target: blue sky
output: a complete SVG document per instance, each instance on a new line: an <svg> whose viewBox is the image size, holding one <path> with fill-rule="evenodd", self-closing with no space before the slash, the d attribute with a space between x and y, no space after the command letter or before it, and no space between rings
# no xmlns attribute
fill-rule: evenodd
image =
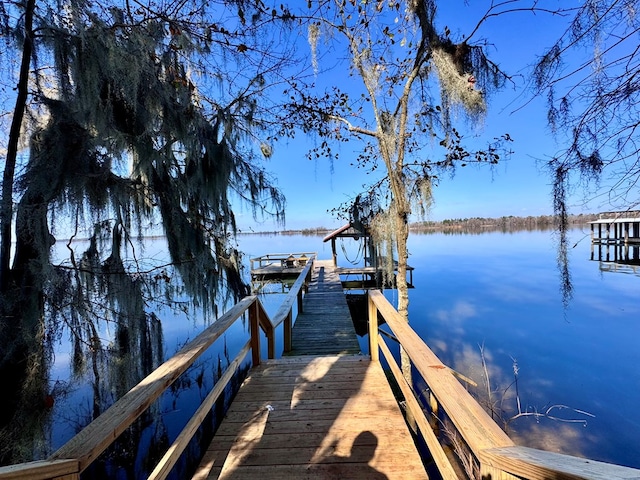
<svg viewBox="0 0 640 480"><path fill-rule="evenodd" d="M486 23L475 38L490 41L489 52L493 60L514 77L516 84L492 95L488 102L488 113L482 125L466 131L465 137L477 136L483 143L507 132L514 140L512 146L513 154L493 169L473 166L457 169L453 178L443 178L434 192L434 205L427 219L438 220L452 218L542 215L552 213L551 180L541 165L561 149L546 125L545 99L527 97L525 80L530 64L561 35L568 25L569 17L562 18L540 13L520 12L494 18ZM286 143L277 144L272 157L264 165L272 173L287 199L286 228L291 229L321 226L332 228L343 224L328 211L356 196L367 179L363 172L350 164L356 157L356 142L343 143L339 148L340 159L332 163L328 159L306 160L305 153L318 139L302 135ZM440 29L446 24L454 34L470 32L489 2L483 1L470 2L470 7L460 0L449 0L439 9ZM272 230L277 227L273 221L255 224L248 214L238 213L241 230ZM584 193L578 190L571 203L571 213L594 211L605 207L593 202L585 207L583 203ZM568 6L568 2L547 0L546 5L550 7ZM310 56L309 47L300 43L300 51ZM330 83L332 78L318 80Z"/></svg>

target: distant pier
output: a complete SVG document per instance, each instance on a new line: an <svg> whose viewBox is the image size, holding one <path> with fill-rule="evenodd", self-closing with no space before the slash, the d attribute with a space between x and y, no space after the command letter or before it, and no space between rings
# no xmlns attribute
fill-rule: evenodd
<svg viewBox="0 0 640 480"><path fill-rule="evenodd" d="M640 211L632 211L628 212L609 212L600 214L600 219L590 222L591 230L591 239L593 244L613 244L617 245L640 244Z"/></svg>
<svg viewBox="0 0 640 480"><path fill-rule="evenodd" d="M601 271L618 271L622 266L625 270L631 268L632 273L637 273L636 269L640 264L640 211L628 211L624 212L609 212L601 213L598 220L590 222L591 232L591 260L601 262Z"/></svg>

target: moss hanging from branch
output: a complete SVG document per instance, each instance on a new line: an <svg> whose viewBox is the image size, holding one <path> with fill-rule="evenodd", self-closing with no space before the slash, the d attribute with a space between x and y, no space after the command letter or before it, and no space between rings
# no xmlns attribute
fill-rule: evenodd
<svg viewBox="0 0 640 480"><path fill-rule="evenodd" d="M454 107L458 105L463 107L467 113L473 117L481 117L486 111L486 104L482 92L475 87L475 82L472 71L460 72L460 61L448 53L439 49L437 49L432 52L433 63L438 74L438 77L441 88L441 94L445 102Z"/></svg>
<svg viewBox="0 0 640 480"><path fill-rule="evenodd" d="M96 334L104 324L116 325L113 349L125 365L128 353L152 344L158 330L149 309L168 307L184 311L197 305L207 315L216 315L219 302L248 293L241 274L241 259L231 240L237 229L231 201L239 197L255 216L265 215L283 219L284 198L258 163L254 151L271 117L255 97L265 93L271 74L280 67L248 56L265 44L260 36L249 37L254 25L248 23L250 2L243 7L239 31L211 27L221 11L228 12L225 2L211 2L194 12L175 4L163 11L161 6L149 4L137 10L75 0L54 11L58 4L37 3L38 36L25 70L31 72L33 134L29 140L31 152L19 183L15 181L17 203L15 226L17 240L13 265L2 272L9 285L4 289L0 327L1 353L12 353L3 346L19 344L18 353L0 358L3 371L15 363L43 359L45 333L60 331L53 324L60 321L73 329L74 364L79 372L88 366L80 358L109 345ZM169 262L163 269L144 268L141 239L151 226L166 233ZM50 250L54 240L53 220L70 220L72 238L90 234L89 246L83 254L71 240L66 246L70 257L54 266ZM158 354L152 348L140 357L135 376L157 362ZM220 87L206 98L195 84ZM91 356L97 381L100 355ZM277 55L270 51L269 59L277 61ZM263 13L258 1L256 15Z"/></svg>

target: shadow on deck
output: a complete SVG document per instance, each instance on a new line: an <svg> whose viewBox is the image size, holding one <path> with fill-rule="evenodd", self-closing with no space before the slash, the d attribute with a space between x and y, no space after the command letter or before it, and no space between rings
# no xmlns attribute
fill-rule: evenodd
<svg viewBox="0 0 640 480"><path fill-rule="evenodd" d="M339 276L331 261L316 261L307 293L292 330L291 348L282 359L269 361L253 369L234 400L193 479L266 479L297 478L332 479L426 479L427 475L398 405L379 364L362 355Z"/></svg>
<svg viewBox="0 0 640 480"><path fill-rule="evenodd" d="M426 474L403 417L380 366L363 356L302 356L270 361L254 369L234 400L194 479L280 479L285 478L342 479L427 479Z"/></svg>

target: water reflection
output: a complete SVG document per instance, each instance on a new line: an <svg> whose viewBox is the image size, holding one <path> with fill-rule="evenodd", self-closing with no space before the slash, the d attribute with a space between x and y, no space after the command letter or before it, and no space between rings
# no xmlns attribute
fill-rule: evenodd
<svg viewBox="0 0 640 480"><path fill-rule="evenodd" d="M640 468L640 412L637 408L640 390L640 350L636 346L640 331L637 277L628 275L604 275L596 262L607 262L606 249L592 259L588 240L569 252L575 293L567 311L562 305L552 232L487 233L474 235L412 234L409 241L416 288L410 292L410 316L413 328L446 364L475 381L479 398L487 392L479 346L483 346L494 400L499 398L508 416L517 410L512 384L514 358L519 366L519 391L522 407L542 409L553 404L563 404L595 414L586 427L536 418L521 418L509 424L510 434L518 443ZM106 349L92 349L90 344L77 345L59 333L52 338L56 360L41 386L41 404L50 394L54 404L44 403L39 415L29 417L36 427L23 429L20 447L42 459L63 444L146 372L204 329L208 321L190 312L167 309L154 311L158 318L130 317L126 331L109 322L94 330ZM144 415L97 469L94 476L130 478L141 475L180 430L204 393L216 380L216 372L226 364L228 355L232 358L246 337L245 326L240 325L227 335L227 345L213 350ZM240 237L240 245L249 257L276 251L319 251L319 258L331 258L320 236L285 236L269 237L250 235ZM276 311L280 301L266 297L267 310ZM232 395L230 390L216 411L219 416ZM182 463L173 478L184 476L188 467ZM615 254L611 248L608 259L624 258L624 250ZM212 431L215 420L206 423L202 436ZM575 231L574 239L584 238L584 232ZM87 324L87 338L92 338L92 327ZM629 250L631 261L639 254ZM387 293L393 302L393 291Z"/></svg>
<svg viewBox="0 0 640 480"><path fill-rule="evenodd" d="M509 432L510 437L518 444L549 451L577 456L583 456L585 450L589 450L589 446L597 443L597 439L591 431L587 428L576 428L572 425L565 424L543 419L537 423L531 422L525 426L518 425L514 425Z"/></svg>
<svg viewBox="0 0 640 480"><path fill-rule="evenodd" d="M628 273L640 276L640 245L634 244L614 244L592 243L590 260L599 262L599 267L602 272Z"/></svg>
<svg viewBox="0 0 640 480"><path fill-rule="evenodd" d="M0 460L6 464L47 458L212 322L211 312L187 299L176 272L166 265L166 247L162 238L153 238L138 246L139 257L123 246L121 256L113 255L106 259L90 258L94 240L59 242L54 249L59 268L61 286L80 285L84 288L58 289L71 294L65 296L55 289L49 292L41 354L43 361L36 362L38 369L31 372L28 392L22 394L14 409L0 409L3 417L16 420L0 432ZM237 322L224 341L219 341L169 389L83 474L83 478L146 478L171 442L175 439L190 417L244 343L248 335L248 323ZM244 364L210 414L195 438L209 438L249 368ZM185 478L200 454L199 446L193 444L169 478ZM81 264L86 268L75 272L69 264ZM129 270L129 263L134 263L137 270L133 274ZM4 406L9 395L4 395L0 406Z"/></svg>
<svg viewBox="0 0 640 480"><path fill-rule="evenodd" d="M412 233L409 240L415 287L410 293L410 317L412 326L444 362L477 383L476 393L480 398L487 392L479 347L483 345L494 397L502 402L506 418L517 413L513 383L514 358L519 368L519 392L522 412L528 408L542 411L554 404L565 405L594 414L595 418L580 415L569 409L563 411L567 419L587 419L587 425L562 423L545 418L523 417L509 423L510 433L518 443L640 468L640 411L636 408L640 394L640 351L636 344L640 331L637 277L628 275L605 275L591 259L588 228L571 231L569 258L575 294L567 309L563 308L553 231L491 232L470 235L424 234ZM248 236L241 239L241 245L257 255L264 254L272 238ZM322 244L321 238L288 236L286 249L307 250ZM394 291L387 291L387 298L394 303ZM321 252L318 258L330 258L330 252Z"/></svg>
<svg viewBox="0 0 640 480"><path fill-rule="evenodd" d="M5 464L49 457L53 450L52 438L57 430L52 424L67 422L74 434L78 432L159 365L163 358L162 326L157 316L144 314L135 318L120 317L116 324L112 342L104 349L100 343L99 326L88 321L82 326L86 335L80 335L81 329L72 330L69 370L62 378L51 379L47 363L40 363L38 372L31 371L27 389L17 392L6 392L6 396L19 394L21 401L13 412L3 412L12 419L3 430L2 449L2 459ZM74 404L73 399L77 382L81 382L85 390L90 391L81 404ZM137 444L140 436L135 427L125 434L133 440L123 439L123 443ZM51 338L47 338L41 348L51 348ZM123 454L129 454L136 449L122 447ZM140 423L151 421L143 419Z"/></svg>

